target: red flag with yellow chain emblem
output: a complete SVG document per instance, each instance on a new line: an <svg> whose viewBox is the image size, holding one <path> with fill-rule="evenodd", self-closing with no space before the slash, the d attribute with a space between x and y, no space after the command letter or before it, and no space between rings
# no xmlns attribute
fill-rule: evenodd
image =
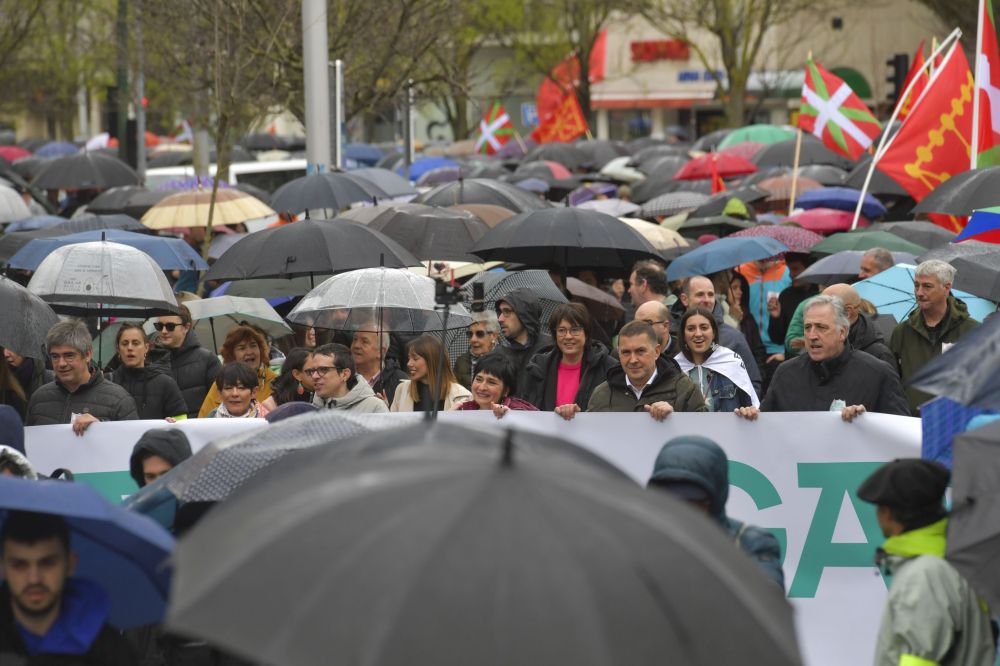
<svg viewBox="0 0 1000 666"><path fill-rule="evenodd" d="M565 96L557 108L548 117L543 119L539 127L534 130L531 136L537 143L560 142L570 142L589 131L581 108L574 93L570 91Z"/></svg>

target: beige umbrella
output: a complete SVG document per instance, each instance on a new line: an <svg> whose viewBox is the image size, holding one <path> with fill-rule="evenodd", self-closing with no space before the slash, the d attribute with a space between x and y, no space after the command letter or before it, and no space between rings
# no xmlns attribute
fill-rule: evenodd
<svg viewBox="0 0 1000 666"><path fill-rule="evenodd" d="M211 190L191 190L179 192L163 199L146 212L141 221L146 227L157 230L183 228L207 227L211 194ZM237 224L251 220L262 218L277 214L270 207L254 197L234 188L218 189L212 222L213 226Z"/></svg>
<svg viewBox="0 0 1000 666"><path fill-rule="evenodd" d="M655 248L661 251L679 247L687 247L689 244L688 240L681 236L678 232L673 229L640 219L627 218L621 217L620 220L627 224L638 232Z"/></svg>

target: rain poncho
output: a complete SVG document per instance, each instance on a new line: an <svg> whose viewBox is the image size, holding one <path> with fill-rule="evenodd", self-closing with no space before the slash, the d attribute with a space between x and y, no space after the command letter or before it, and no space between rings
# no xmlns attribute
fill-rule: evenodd
<svg viewBox="0 0 1000 666"><path fill-rule="evenodd" d="M771 341L768 332L770 318L767 307L768 294L772 292L778 294L791 285L792 281L784 261L780 261L769 266L762 272L755 261L743 264L736 269L746 278L749 284L749 298L750 314L757 323L761 338L769 355L784 352L783 341Z"/></svg>

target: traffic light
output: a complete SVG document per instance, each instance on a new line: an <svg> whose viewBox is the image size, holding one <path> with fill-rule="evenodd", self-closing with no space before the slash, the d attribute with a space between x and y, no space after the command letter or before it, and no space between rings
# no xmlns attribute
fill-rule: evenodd
<svg viewBox="0 0 1000 666"><path fill-rule="evenodd" d="M897 53L885 62L889 68L889 74L885 79L892 86L887 97L895 106L904 92L906 80L909 70L909 58L908 54L902 53Z"/></svg>

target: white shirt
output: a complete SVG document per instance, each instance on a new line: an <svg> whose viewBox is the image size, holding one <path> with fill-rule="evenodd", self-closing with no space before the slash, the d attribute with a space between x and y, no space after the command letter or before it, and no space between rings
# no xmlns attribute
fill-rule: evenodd
<svg viewBox="0 0 1000 666"><path fill-rule="evenodd" d="M628 375L626 373L626 385L635 395L637 399L641 399L641 396L645 389L651 385L657 376L657 371L654 367L654 371L642 388L637 388L632 384Z"/></svg>

